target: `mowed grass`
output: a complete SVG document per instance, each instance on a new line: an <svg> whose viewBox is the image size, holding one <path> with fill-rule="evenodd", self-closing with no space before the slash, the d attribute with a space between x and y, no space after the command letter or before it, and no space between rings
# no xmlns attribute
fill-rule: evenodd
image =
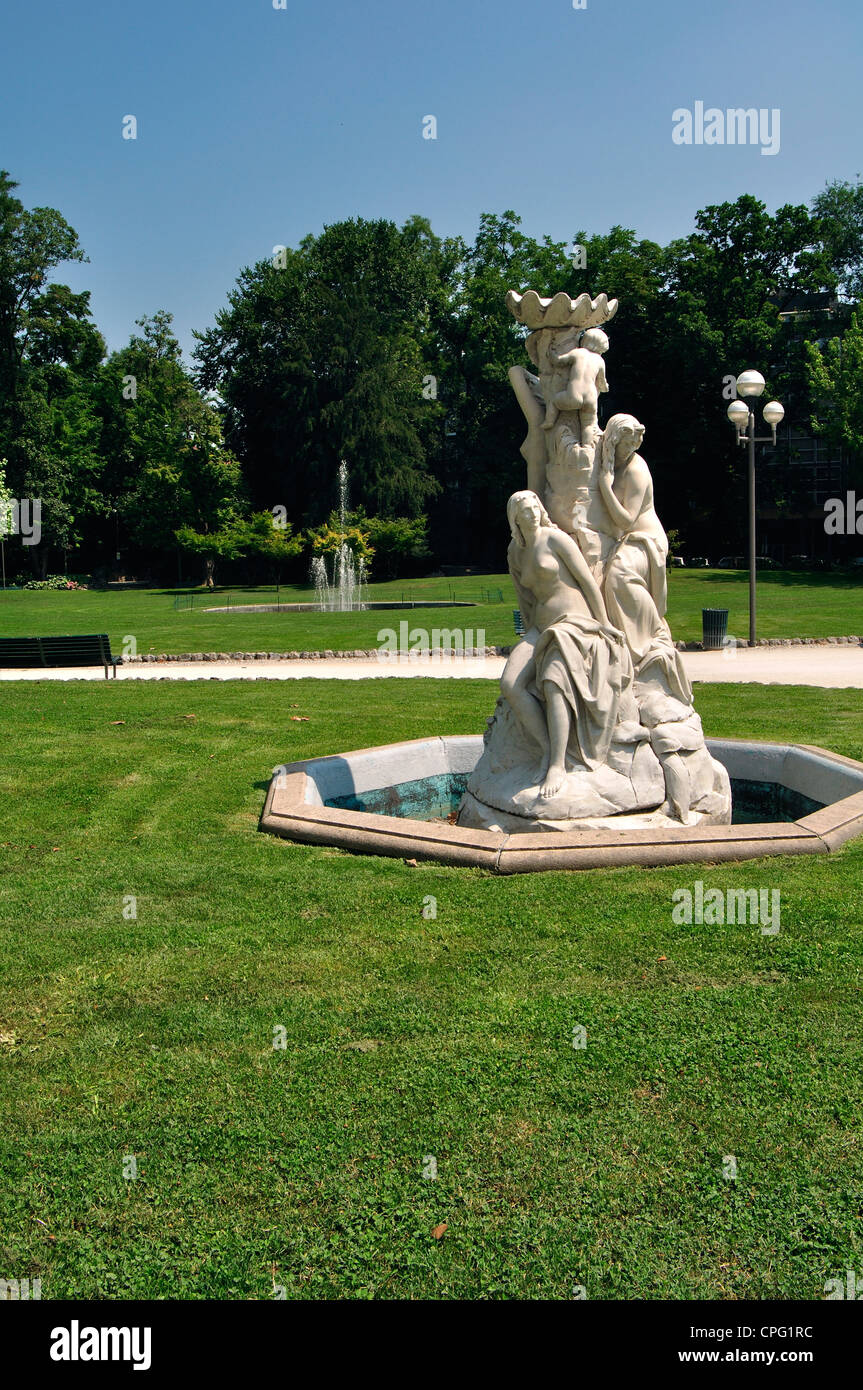
<svg viewBox="0 0 863 1390"><path fill-rule="evenodd" d="M863 1266L861 1002L863 842L828 856L710 866L503 877L293 845L256 830L270 769L285 760L422 735L479 731L496 698L491 682L359 682L17 685L3 687L0 963L0 1277L41 1277L43 1298L268 1299L276 1286L292 1298L568 1299L579 1284L591 1299L819 1299L826 1279ZM698 707L711 734L805 740L863 757L863 692L699 686ZM671 893L699 879L709 887L780 888L781 933L771 938L752 925L675 926ZM587 1028L587 1049L572 1047L577 1025ZM726 1157L737 1159L737 1181L722 1176Z"/></svg>
<svg viewBox="0 0 863 1390"><path fill-rule="evenodd" d="M369 599L414 601L456 599L476 605L468 608L364 611L355 613L243 613L242 607L276 601L276 588L254 588L192 593L194 608L174 610L176 591L159 589L118 592L0 591L0 637L107 631L116 652L121 654L125 637L134 637L140 654L200 652L332 650L375 649L381 629L396 629L405 620L411 628L470 630L469 644L508 645L514 641L512 611L518 605L508 574L447 579L431 577L369 586ZM765 637L817 637L863 635L863 570L841 574L768 571L759 574L758 633ZM748 633L748 573L740 571L674 570L669 571L669 619L675 639L689 641L702 639L701 611L708 606L729 609L729 633L743 639ZM282 603L315 601L309 587L282 587L278 593ZM204 608L231 603L230 613L206 613Z"/></svg>

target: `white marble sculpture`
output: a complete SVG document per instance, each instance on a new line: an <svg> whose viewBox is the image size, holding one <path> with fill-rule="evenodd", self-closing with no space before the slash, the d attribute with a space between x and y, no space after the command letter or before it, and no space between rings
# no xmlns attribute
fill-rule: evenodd
<svg viewBox="0 0 863 1390"><path fill-rule="evenodd" d="M539 376L514 366L508 375L529 426L521 451L527 464L527 489L511 496L507 507L511 533L508 562L525 625L525 636L510 654L501 683L501 695L486 734L484 752L471 778L459 812L459 824L511 830L557 829L606 824L615 816L618 824L728 823L732 812L728 773L707 751L690 686L665 618L667 538L654 508L652 477L639 451L645 430L631 415L616 414L601 432L597 416L598 394L607 389L603 359L609 340L598 328L615 314L618 301L561 294L546 300L529 290L523 297L510 291L506 302L517 320L532 330L525 345Z"/></svg>

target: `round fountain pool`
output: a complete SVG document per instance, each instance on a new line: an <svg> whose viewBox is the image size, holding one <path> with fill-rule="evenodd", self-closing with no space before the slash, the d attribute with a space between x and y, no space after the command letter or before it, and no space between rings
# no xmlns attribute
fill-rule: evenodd
<svg viewBox="0 0 863 1390"><path fill-rule="evenodd" d="M245 614L267 612L348 612L381 610L464 608L477 606L474 602L449 600L425 601L403 601L357 601L340 608L336 602L282 603L246 605L232 605L206 608L200 611L208 613L222 613Z"/></svg>

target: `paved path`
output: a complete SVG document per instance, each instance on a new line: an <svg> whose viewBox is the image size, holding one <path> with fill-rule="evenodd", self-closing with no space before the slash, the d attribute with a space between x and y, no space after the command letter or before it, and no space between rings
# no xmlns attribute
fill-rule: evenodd
<svg viewBox="0 0 863 1390"><path fill-rule="evenodd" d="M388 661L349 659L278 661L166 663L135 663L118 668L118 680L195 680L270 679L289 680L309 677L346 680L419 677L499 679L505 663L502 657L483 660L461 658ZM753 683L863 689L863 647L839 646L799 647L736 649L729 656L722 652L683 653L684 665L691 680L727 683ZM0 670L0 680L105 680L102 667L47 670Z"/></svg>
<svg viewBox="0 0 863 1390"><path fill-rule="evenodd" d="M684 665L692 681L816 686L824 688L863 688L863 646L801 646L781 648L732 649L728 652L699 652L683 654Z"/></svg>

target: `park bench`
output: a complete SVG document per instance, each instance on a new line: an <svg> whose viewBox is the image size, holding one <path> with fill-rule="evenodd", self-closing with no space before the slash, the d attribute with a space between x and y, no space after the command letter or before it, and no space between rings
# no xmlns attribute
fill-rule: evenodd
<svg viewBox="0 0 863 1390"><path fill-rule="evenodd" d="M106 679L109 675L109 667L113 667L116 679L118 660L111 654L109 638L106 634L81 635L17 638L19 637L0 637L0 668L81 667L103 665Z"/></svg>

